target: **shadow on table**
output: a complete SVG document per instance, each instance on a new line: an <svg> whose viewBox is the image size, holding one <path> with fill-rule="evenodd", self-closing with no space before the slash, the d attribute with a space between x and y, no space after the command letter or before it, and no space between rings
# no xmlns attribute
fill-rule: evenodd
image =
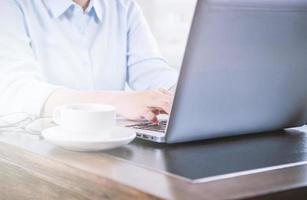
<svg viewBox="0 0 307 200"><path fill-rule="evenodd" d="M263 133L232 137L209 140L187 143L169 145L165 144L158 144L138 139L129 145L116 149L104 152L121 159L127 160L139 165L174 174L190 179L197 179L245 171L300 162L307 161L307 134L296 130L289 130L287 131L280 131L269 133Z"/></svg>

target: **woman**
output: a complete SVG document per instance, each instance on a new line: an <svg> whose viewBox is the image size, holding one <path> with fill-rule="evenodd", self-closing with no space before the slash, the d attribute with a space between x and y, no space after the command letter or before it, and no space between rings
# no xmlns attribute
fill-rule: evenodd
<svg viewBox="0 0 307 200"><path fill-rule="evenodd" d="M24 112L39 116L50 116L55 107L65 104L74 103L87 103L110 104L116 107L118 114L130 119L139 119L144 118L151 121L157 121L156 117L160 112L169 113L173 94L168 90L175 85L177 78L177 72L170 68L162 58L152 35L139 8L133 0L0 0L0 110L3 115L14 112ZM126 83L135 91L123 91Z"/></svg>

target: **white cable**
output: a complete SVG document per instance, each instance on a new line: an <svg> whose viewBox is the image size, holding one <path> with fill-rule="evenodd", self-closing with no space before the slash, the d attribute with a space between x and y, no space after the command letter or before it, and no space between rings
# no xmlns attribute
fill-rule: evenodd
<svg viewBox="0 0 307 200"><path fill-rule="evenodd" d="M14 112L16 113L11 113L9 114L0 116L0 129L20 129L25 130L26 126L33 122L36 118L34 116L27 113L21 112Z"/></svg>

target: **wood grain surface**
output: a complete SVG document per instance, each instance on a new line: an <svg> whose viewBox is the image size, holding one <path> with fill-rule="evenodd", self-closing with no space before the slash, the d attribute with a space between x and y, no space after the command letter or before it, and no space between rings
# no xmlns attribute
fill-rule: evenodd
<svg viewBox="0 0 307 200"><path fill-rule="evenodd" d="M0 162L0 189L1 199L124 199L157 199L151 195L147 194L136 189L116 182L78 169L61 163L55 162L44 157L40 157L9 145L0 144L1 157Z"/></svg>

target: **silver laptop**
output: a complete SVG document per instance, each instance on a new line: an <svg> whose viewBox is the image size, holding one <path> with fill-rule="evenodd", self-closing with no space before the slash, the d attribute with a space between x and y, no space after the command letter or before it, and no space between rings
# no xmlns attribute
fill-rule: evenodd
<svg viewBox="0 0 307 200"><path fill-rule="evenodd" d="M198 0L194 18L179 79L172 110L168 120L163 120L157 125L145 122L128 126L136 129L138 137L156 142L175 143L269 131L304 125L307 121L307 0Z"/></svg>

